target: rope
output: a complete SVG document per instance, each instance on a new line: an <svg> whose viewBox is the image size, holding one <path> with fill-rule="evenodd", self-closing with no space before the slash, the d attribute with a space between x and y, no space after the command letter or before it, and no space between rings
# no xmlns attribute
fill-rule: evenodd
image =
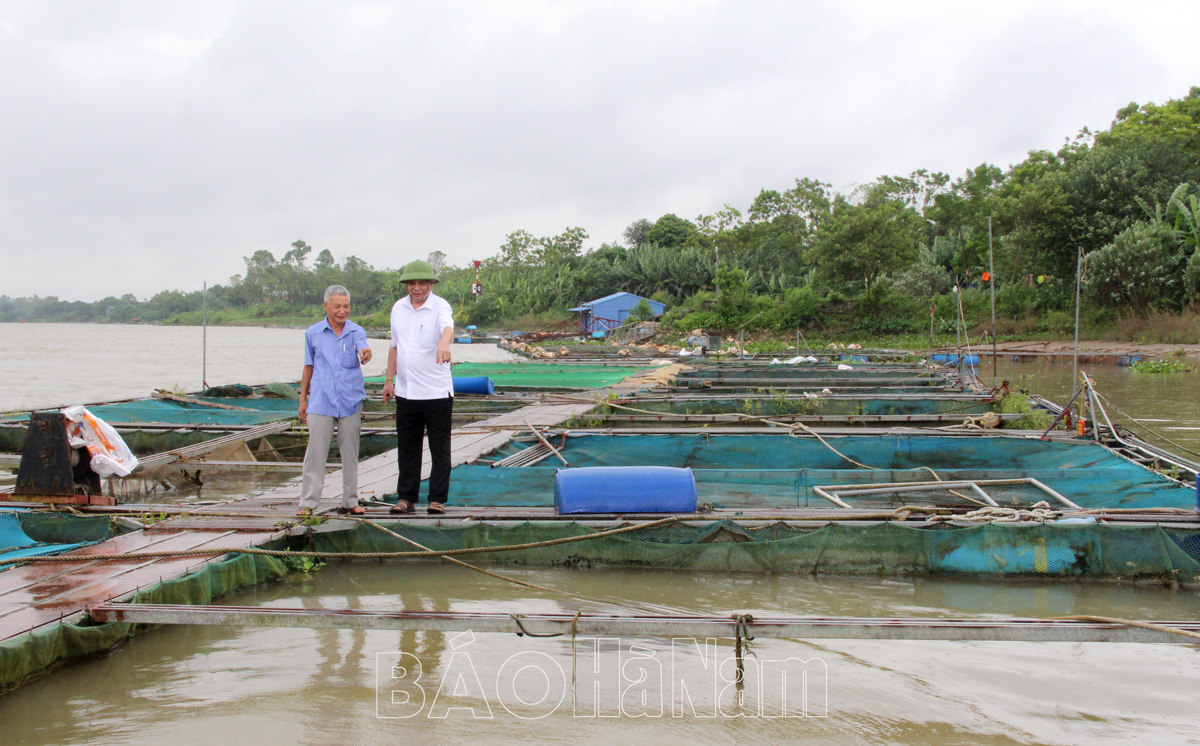
<svg viewBox="0 0 1200 746"><path fill-rule="evenodd" d="M28 562L90 562L100 560L107 561L133 559L154 559L168 557L209 556L224 554L255 554L280 558L309 557L316 559L385 559L446 557L461 555L534 549L601 538L641 529L674 523L684 519L679 516L673 516L656 521L598 532L593 534L498 547L476 547L441 551L379 552L356 553L350 552L295 552L247 547L219 550L199 549L151 552L136 552L108 555L65 555L21 558L0 560L0 565Z"/></svg>
<svg viewBox="0 0 1200 746"><path fill-rule="evenodd" d="M941 515L933 516L928 520L932 523L969 522L1012 523L1033 520L1043 521L1056 519L1061 516L1063 512L1052 509L1047 502L1041 501L1029 509L998 507L989 506L961 515Z"/></svg>
<svg viewBox="0 0 1200 746"><path fill-rule="evenodd" d="M1115 411L1136 423L1142 428L1152 434L1191 455L1200 457L1200 453L1195 452L1163 435L1121 410L1106 397L1098 392L1093 385L1090 390L1101 398L1105 403L1112 407Z"/></svg>
<svg viewBox="0 0 1200 746"><path fill-rule="evenodd" d="M988 507L987 504L975 498L954 490L946 490L950 493L973 504ZM946 481L940 477L934 469L926 466L918 467L927 471L934 476L935 480L941 482Z"/></svg>
<svg viewBox="0 0 1200 746"><path fill-rule="evenodd" d="M735 643L736 683L740 688L744 681L744 672L743 653L754 655L749 644L756 638L749 636L747 625L755 622L752 614L734 614L730 616L735 621Z"/></svg>
<svg viewBox="0 0 1200 746"><path fill-rule="evenodd" d="M816 437L821 443L838 456L851 463L868 470L886 470L880 468L868 466L857 461L847 456L839 451L827 442L818 432L802 423L789 423L791 426L789 435L794 437L796 429L803 430Z"/></svg>
<svg viewBox="0 0 1200 746"><path fill-rule="evenodd" d="M553 589L526 582L481 568L451 557L439 555L442 559L486 575L522 586L549 592L560 592ZM371 526L425 551L433 551L413 540L396 533L373 521L365 519L360 519L361 522Z"/></svg>
<svg viewBox="0 0 1200 746"><path fill-rule="evenodd" d="M563 636L563 633L532 633L525 629L521 621L524 615L510 612L509 616L513 619L520 631L517 634L518 637L525 636L536 638L549 638ZM575 618L578 619L578 611ZM574 628L574 620L573 622L573 630Z"/></svg>
<svg viewBox="0 0 1200 746"><path fill-rule="evenodd" d="M1100 616L1088 615L1070 615L1066 616L1049 617L1050 620L1070 620L1114 624L1147 629L1199 639L1200 634L1193 632L1172 627L1147 622Z"/></svg>
<svg viewBox="0 0 1200 746"><path fill-rule="evenodd" d="M227 549L198 549L151 552L136 552L107 555L56 555L0 560L0 566L30 562L90 562L201 556L207 557L226 554L253 554L283 558L307 557L321 560L338 559L390 559L441 558L449 560L456 555L517 551L591 540L684 521L715 521L730 520L725 517L708 517L687 515L670 517L642 524L635 524L585 535L522 544L445 550L430 550L402 552L325 552L272 550L250 547ZM946 509L927 506L904 506L891 511L853 514L837 513L800 516L794 520L813 521L906 520L914 513L943 517L950 512ZM541 590L562 593L566 592L530 584L468 565L472 569L505 580ZM384 531L411 543L417 544L366 519L343 516L329 516L330 518L370 523ZM781 522L779 516L738 516L738 522L762 521ZM595 601L579 595L568 594L580 599Z"/></svg>

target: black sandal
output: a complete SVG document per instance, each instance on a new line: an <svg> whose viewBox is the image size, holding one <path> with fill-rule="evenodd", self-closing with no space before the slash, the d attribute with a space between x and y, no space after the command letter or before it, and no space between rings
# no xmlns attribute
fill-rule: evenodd
<svg viewBox="0 0 1200 746"><path fill-rule="evenodd" d="M356 506L352 508L341 507L337 508L335 512L339 515L349 515L364 516L366 513L365 509L360 506Z"/></svg>
<svg viewBox="0 0 1200 746"><path fill-rule="evenodd" d="M397 504L389 510L389 514L408 514L416 512L416 505L406 500L398 500ZM402 509L401 504L405 505Z"/></svg>
<svg viewBox="0 0 1200 746"><path fill-rule="evenodd" d="M439 515L444 515L446 511L444 504L438 503L431 503L428 505L427 512L428 514Z"/></svg>

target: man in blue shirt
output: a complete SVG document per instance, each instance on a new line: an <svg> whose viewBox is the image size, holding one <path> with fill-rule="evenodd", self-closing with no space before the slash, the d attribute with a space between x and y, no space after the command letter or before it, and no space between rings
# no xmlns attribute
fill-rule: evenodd
<svg viewBox="0 0 1200 746"><path fill-rule="evenodd" d="M337 513L362 515L365 511L358 504L357 473L362 401L366 398L361 365L371 361L372 353L363 328L349 320L350 300L348 289L333 284L324 291L326 318L307 329L305 335L305 359L299 399L299 420L309 425L309 441L304 460L299 516L310 515L318 507L326 474L326 464L335 423L343 473L342 505Z"/></svg>

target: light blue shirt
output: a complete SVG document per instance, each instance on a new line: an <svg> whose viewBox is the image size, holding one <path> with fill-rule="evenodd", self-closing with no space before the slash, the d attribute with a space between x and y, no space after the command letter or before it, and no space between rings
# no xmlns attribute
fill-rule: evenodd
<svg viewBox="0 0 1200 746"><path fill-rule="evenodd" d="M362 327L350 321L346 321L341 335L336 334L326 318L308 328L305 333L305 365L313 368L307 408L307 413L341 418L352 415L359 410L365 397L364 382L358 351L369 347L366 334Z"/></svg>

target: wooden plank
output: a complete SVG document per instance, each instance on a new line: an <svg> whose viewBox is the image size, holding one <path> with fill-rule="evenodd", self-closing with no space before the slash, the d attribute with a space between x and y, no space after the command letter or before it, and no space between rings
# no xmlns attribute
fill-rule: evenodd
<svg viewBox="0 0 1200 746"><path fill-rule="evenodd" d="M256 461L252 462L195 460L186 462L178 461L166 464L167 468L185 472L196 471L221 471L298 472L302 471L304 464L300 462L272 462ZM343 464L336 462L326 462L325 469L340 469Z"/></svg>
<svg viewBox="0 0 1200 746"><path fill-rule="evenodd" d="M139 459L139 471L169 464L179 460L185 460L200 456L232 443L243 442L289 430L292 425L291 420L282 420L252 428L184 447L171 451L158 453Z"/></svg>
<svg viewBox="0 0 1200 746"><path fill-rule="evenodd" d="M7 603L18 605L10 614L0 606L0 641L46 624L78 618L88 605L102 601L117 600L131 596L138 588L153 585L161 580L176 577L239 548L266 541L279 532L272 531L234 532L223 534L199 534L184 530L174 540L180 544L166 543L158 547L213 549L213 557L188 557L107 562L94 565L87 563L66 574L59 574L44 586L34 585L16 593ZM112 541L86 548L96 553L115 553L116 543ZM59 572L65 563L37 563L47 575ZM4 577L15 570L0 573Z"/></svg>
<svg viewBox="0 0 1200 746"><path fill-rule="evenodd" d="M233 411L262 412L262 410L204 401L196 398L175 395L162 391L155 391L151 396L156 399L168 400L200 406Z"/></svg>

